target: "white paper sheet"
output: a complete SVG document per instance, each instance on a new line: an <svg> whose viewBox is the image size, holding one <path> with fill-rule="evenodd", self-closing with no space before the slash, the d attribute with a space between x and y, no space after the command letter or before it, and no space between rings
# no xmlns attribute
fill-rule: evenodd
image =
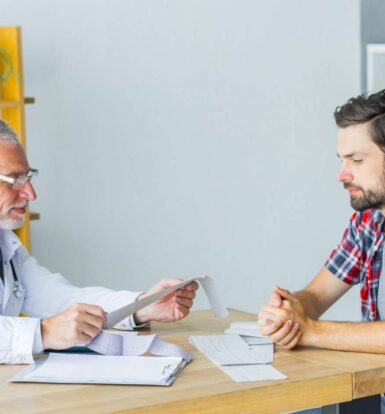
<svg viewBox="0 0 385 414"><path fill-rule="evenodd" d="M178 373L183 367L185 363L181 358L173 357L139 357L117 356L66 354L55 353L49 355L46 361L39 365L33 365L27 368L10 380L16 382L46 382L69 383L141 384L156 385L169 385Z"/></svg>
<svg viewBox="0 0 385 414"><path fill-rule="evenodd" d="M240 335L242 339L246 342L249 347L252 347L262 345L267 345L272 344L272 341L267 337L258 337L250 336Z"/></svg>
<svg viewBox="0 0 385 414"><path fill-rule="evenodd" d="M260 328L257 322L255 321L235 321L230 324L230 328L226 329L225 332L227 334L232 334L246 336L251 336L264 338L269 339L260 334ZM271 342L270 339L269 342Z"/></svg>
<svg viewBox="0 0 385 414"><path fill-rule="evenodd" d="M220 366L221 369L236 382L258 381L271 380L277 380L286 379L287 377L279 371L270 365L259 364L261 365L248 365L226 366Z"/></svg>
<svg viewBox="0 0 385 414"><path fill-rule="evenodd" d="M286 379L286 376L267 363L273 362L274 345L270 342L266 342L266 337L243 337L236 335L199 335L189 337L190 343L206 356L225 373L236 382Z"/></svg>
<svg viewBox="0 0 385 414"><path fill-rule="evenodd" d="M106 328L111 328L129 316L141 309L162 298L193 281L198 281L203 287L205 291L211 307L215 315L215 316L223 318L228 316L228 312L221 299L214 281L210 276L204 275L206 276L188 280L176 285L151 295L145 298L120 308L107 314Z"/></svg>
<svg viewBox="0 0 385 414"><path fill-rule="evenodd" d="M215 363L219 365L230 365L253 364L264 364L272 362L273 358L273 345L262 346L250 349L249 347L241 337L236 335L197 335L189 338L190 343Z"/></svg>
<svg viewBox="0 0 385 414"><path fill-rule="evenodd" d="M122 330L116 329L118 330L104 330L104 332L106 332L117 335L122 336L135 336L139 335L139 331L132 331Z"/></svg>

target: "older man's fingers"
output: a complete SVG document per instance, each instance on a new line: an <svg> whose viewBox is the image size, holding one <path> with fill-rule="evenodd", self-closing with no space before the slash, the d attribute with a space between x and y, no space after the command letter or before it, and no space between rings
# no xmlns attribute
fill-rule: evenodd
<svg viewBox="0 0 385 414"><path fill-rule="evenodd" d="M199 288L199 284L195 281L193 281L191 282L182 288L188 290L195 291Z"/></svg>
<svg viewBox="0 0 385 414"><path fill-rule="evenodd" d="M195 298L196 294L196 291L194 290L178 289L176 292L176 296L179 297L188 298L186 299L191 299Z"/></svg>
<svg viewBox="0 0 385 414"><path fill-rule="evenodd" d="M187 299L182 297L176 297L176 301L178 305L181 305L186 307L189 308L193 305L193 301L191 299Z"/></svg>

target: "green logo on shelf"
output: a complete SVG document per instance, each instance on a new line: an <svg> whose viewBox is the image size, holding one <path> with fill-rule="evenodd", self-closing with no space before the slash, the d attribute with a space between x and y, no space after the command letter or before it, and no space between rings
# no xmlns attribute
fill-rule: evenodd
<svg viewBox="0 0 385 414"><path fill-rule="evenodd" d="M9 77L13 75L18 82L18 78L17 75L14 70L12 60L9 54L5 48L1 47L0 48L0 83L5 83L9 78Z"/></svg>

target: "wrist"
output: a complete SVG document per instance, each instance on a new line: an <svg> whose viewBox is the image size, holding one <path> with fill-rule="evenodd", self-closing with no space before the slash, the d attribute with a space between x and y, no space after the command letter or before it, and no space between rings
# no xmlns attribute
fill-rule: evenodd
<svg viewBox="0 0 385 414"><path fill-rule="evenodd" d="M314 320L310 318L307 318L306 322L304 325L304 327L301 339L299 343L302 345L307 346L317 346L319 340L320 328L320 323L318 320Z"/></svg>
<svg viewBox="0 0 385 414"><path fill-rule="evenodd" d="M144 324L150 322L150 319L148 314L147 313L147 307L144 307L133 314L133 319L135 324L138 325ZM137 302L146 297L146 292L143 292L137 296L135 300Z"/></svg>
<svg viewBox="0 0 385 414"><path fill-rule="evenodd" d="M135 325L140 325L145 324L151 321L150 317L149 316L146 312L146 308L144 308L134 313L133 317Z"/></svg>

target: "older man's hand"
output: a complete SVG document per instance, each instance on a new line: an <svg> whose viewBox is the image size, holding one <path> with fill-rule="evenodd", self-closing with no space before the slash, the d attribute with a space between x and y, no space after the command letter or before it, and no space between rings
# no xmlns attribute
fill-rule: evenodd
<svg viewBox="0 0 385 414"><path fill-rule="evenodd" d="M199 286L197 282L193 281L179 289L159 300L138 311L134 316L136 323L145 323L150 321L167 322L171 322L179 320L187 316L193 303L196 293L195 293ZM182 282L182 279L176 278L170 279L163 279L146 292L141 295L138 299L142 299L148 296L161 291Z"/></svg>
<svg viewBox="0 0 385 414"><path fill-rule="evenodd" d="M65 349L80 344L87 344L100 333L106 320L104 311L100 306L87 304L74 304L67 309L53 317L41 321L41 332L43 345L44 349Z"/></svg>

